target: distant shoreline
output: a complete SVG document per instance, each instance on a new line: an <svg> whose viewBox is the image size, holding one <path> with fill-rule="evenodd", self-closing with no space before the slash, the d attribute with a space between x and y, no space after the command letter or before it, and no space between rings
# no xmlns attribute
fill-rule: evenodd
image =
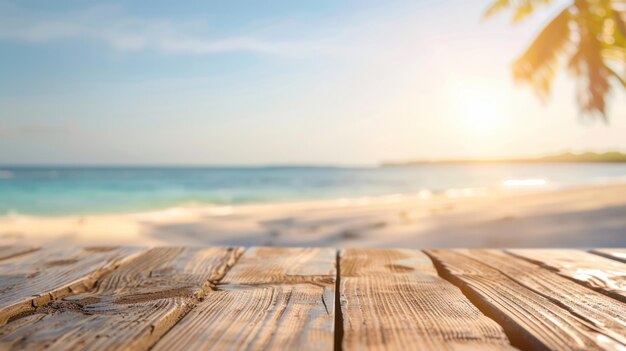
<svg viewBox="0 0 626 351"><path fill-rule="evenodd" d="M380 163L380 167L397 167L423 165L446 164L503 164L510 163L539 163L543 164L552 163L556 164L571 163L626 163L626 153L616 152L597 153L590 152L581 154L567 153L539 157L519 158L487 159L461 159L439 160L390 161Z"/></svg>
<svg viewBox="0 0 626 351"><path fill-rule="evenodd" d="M439 160L429 161L425 160L404 162L384 162L380 164L380 167L398 167L420 165L455 164L521 164L526 163L549 164L564 164L568 163L573 164L595 163L599 164L603 163L610 164L617 164L626 163L626 160L610 161L564 161L547 161L535 159L498 159L494 160Z"/></svg>
<svg viewBox="0 0 626 351"><path fill-rule="evenodd" d="M268 203L413 193L428 191L434 194L456 189L491 189L512 188L521 189L558 188L571 185L600 184L626 181L626 163L603 164L597 163L563 165L513 163L509 164L446 165L428 164L412 167L332 168L265 168L261 169L233 168L67 168L60 167L18 168L0 167L0 214L37 214L58 216L76 214L118 213L168 207L188 203L227 205L249 203Z"/></svg>

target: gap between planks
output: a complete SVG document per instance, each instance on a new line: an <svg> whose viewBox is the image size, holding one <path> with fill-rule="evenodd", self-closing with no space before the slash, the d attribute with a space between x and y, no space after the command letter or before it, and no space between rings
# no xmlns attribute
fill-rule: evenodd
<svg viewBox="0 0 626 351"><path fill-rule="evenodd" d="M12 258L33 252L39 250L39 247L23 246L0 246L0 261Z"/></svg>
<svg viewBox="0 0 626 351"><path fill-rule="evenodd" d="M621 262L626 264L626 249L612 248L595 248L597 249L592 249L587 252Z"/></svg>
<svg viewBox="0 0 626 351"><path fill-rule="evenodd" d="M620 301L626 303L626 263L610 258L620 251L604 250L605 254L610 257L596 255L581 250L569 249L509 249L504 252L506 252L516 257L540 266L546 270L563 277L576 283Z"/></svg>
<svg viewBox="0 0 626 351"><path fill-rule="evenodd" d="M336 250L336 267L335 290L335 299L334 304L335 308L334 311L335 315L334 326L335 327L334 334L334 351L342 351L343 335L344 334L343 317L340 298L341 284L341 250Z"/></svg>

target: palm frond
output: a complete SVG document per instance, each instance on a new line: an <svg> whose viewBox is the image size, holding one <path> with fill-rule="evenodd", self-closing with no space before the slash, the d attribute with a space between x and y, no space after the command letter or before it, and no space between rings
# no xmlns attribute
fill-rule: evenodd
<svg viewBox="0 0 626 351"><path fill-rule="evenodd" d="M483 16L486 18L491 17L501 11L504 10L510 6L510 0L497 0L489 6L485 12Z"/></svg>
<svg viewBox="0 0 626 351"><path fill-rule="evenodd" d="M619 73L612 68L607 65L606 67L608 71L610 76L614 77L621 85L625 90L626 88L626 73L620 75Z"/></svg>
<svg viewBox="0 0 626 351"><path fill-rule="evenodd" d="M622 36L626 37L626 11L621 11L614 9L613 8L614 19L617 29L621 34Z"/></svg>
<svg viewBox="0 0 626 351"><path fill-rule="evenodd" d="M580 83L577 96L580 110L584 113L592 115L600 115L606 122L606 97L611 88L609 79L611 75L610 68L606 65L602 56L602 48L601 44L595 36L595 32L587 30L581 30L579 43L576 52L570 59L568 66ZM579 21L583 22L588 19L583 18Z"/></svg>
<svg viewBox="0 0 626 351"><path fill-rule="evenodd" d="M606 121L606 99L611 88L611 80L617 79L620 85L626 89L626 0L570 0L570 5L550 21L521 56L513 63L513 73L515 80L530 83L540 98L544 99L549 95L556 71L563 59L568 58L569 71L577 81L579 110L584 114L598 115ZM551 4L552 0L494 0L491 6L486 10L485 17L489 17L506 9L512 10L514 23L526 18L541 6ZM617 67L618 71L612 68Z"/></svg>
<svg viewBox="0 0 626 351"><path fill-rule="evenodd" d="M484 14L485 18L491 17L496 14L506 9L511 8L513 9L513 22L518 22L524 19L531 14L539 7L550 4L553 0L495 0L487 9Z"/></svg>
<svg viewBox="0 0 626 351"><path fill-rule="evenodd" d="M552 81L560 58L565 55L570 48L571 36L569 25L572 15L569 9L565 9L554 18L550 22L535 39L525 52L517 59L513 66L513 70L514 78L519 81L527 81L533 86L538 94L543 98L547 96L550 91Z"/></svg>

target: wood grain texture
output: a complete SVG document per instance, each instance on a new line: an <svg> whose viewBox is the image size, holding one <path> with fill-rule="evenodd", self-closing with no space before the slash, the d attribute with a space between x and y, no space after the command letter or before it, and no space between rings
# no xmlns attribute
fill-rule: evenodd
<svg viewBox="0 0 626 351"><path fill-rule="evenodd" d="M52 248L16 255L14 250L13 257L0 261L0 325L4 324L13 316L30 312L37 306L43 305L54 299L66 296L70 294L85 291L93 286L97 279L118 266L135 258L143 251L136 248L101 248Z"/></svg>
<svg viewBox="0 0 626 351"><path fill-rule="evenodd" d="M513 349L501 327L492 320L483 315L461 292L458 288L438 276L429 258L421 252L412 250L388 249L347 249L342 252L340 264L340 289L341 307L343 314L343 349L348 350L395 350L404 349L427 350L508 350Z"/></svg>
<svg viewBox="0 0 626 351"><path fill-rule="evenodd" d="M211 293L156 344L153 350L157 351L179 349L199 350L204 349L257 350L261 349L284 350L294 349L303 350L332 350L334 339L334 295L336 250L332 249L310 248L252 248L247 251L217 286L218 291Z"/></svg>
<svg viewBox="0 0 626 351"><path fill-rule="evenodd" d="M626 304L620 302L603 294L589 289L577 283L545 269L538 265L514 257L499 250L461 250L462 253L496 269L511 279L563 308L579 319L583 323L619 343L626 349Z"/></svg>
<svg viewBox="0 0 626 351"><path fill-rule="evenodd" d="M334 284L336 273L336 250L331 248L288 248L254 247L247 250L237 263L220 282L220 286L233 285L265 285L277 283L282 284L294 284L301 283L325 286Z"/></svg>
<svg viewBox="0 0 626 351"><path fill-rule="evenodd" d="M622 248L597 248L599 249L594 249L590 250L591 253L606 257L607 258L616 260L621 262L626 263L626 249Z"/></svg>
<svg viewBox="0 0 626 351"><path fill-rule="evenodd" d="M520 249L506 251L516 256L530 261L539 264L545 268L553 271L560 275L626 303L626 263L624 263L579 250L563 249Z"/></svg>
<svg viewBox="0 0 626 351"><path fill-rule="evenodd" d="M71 296L39 308L33 314L15 320L0 329L0 348L7 349L40 350L44 349L67 350L145 350L151 346L203 297L234 263L242 249L224 248L155 248L103 277L96 285L94 291Z"/></svg>
<svg viewBox="0 0 626 351"><path fill-rule="evenodd" d="M0 260L2 260L14 257L28 253L38 250L39 249L35 247L25 246L0 246Z"/></svg>
<svg viewBox="0 0 626 351"><path fill-rule="evenodd" d="M433 259L441 275L462 289L472 302L504 328L512 344L522 349L543 350L614 350L622 347L621 343L609 338L592 325L582 320L553 302L514 281L499 271L458 251L452 250L426 250Z"/></svg>

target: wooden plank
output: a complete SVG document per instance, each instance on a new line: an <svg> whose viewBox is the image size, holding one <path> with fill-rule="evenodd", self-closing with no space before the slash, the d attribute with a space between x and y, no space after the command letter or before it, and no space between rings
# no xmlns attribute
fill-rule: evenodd
<svg viewBox="0 0 626 351"><path fill-rule="evenodd" d="M102 278L92 292L75 295L39 308L31 315L13 321L0 329L0 348L32 350L43 349L68 350L72 349L91 350L112 350L121 349L146 350L152 345L201 299L210 291L213 284L222 277L227 269L232 266L242 250L229 248L155 248Z"/></svg>
<svg viewBox="0 0 626 351"><path fill-rule="evenodd" d="M474 304L503 327L513 345L522 349L545 350L613 350L623 347L621 343L607 337L596 328L542 296L519 284L495 269L455 250L426 250L427 254L433 259L441 275L462 289Z"/></svg>
<svg viewBox="0 0 626 351"><path fill-rule="evenodd" d="M252 350L263 349L286 350L292 349L305 350L329 350L333 348L334 336L334 299L336 250L332 249L314 248L252 248L246 252L218 285L218 291L212 293L183 319L155 345L154 350L187 349L191 350L212 349L245 349Z"/></svg>
<svg viewBox="0 0 626 351"><path fill-rule="evenodd" d="M626 249L622 248L599 248L597 249L593 249L589 252L611 259L626 263Z"/></svg>
<svg viewBox="0 0 626 351"><path fill-rule="evenodd" d="M555 272L560 275L577 282L597 291L605 294L626 303L626 264L586 252L580 250L562 249L554 249L550 250L542 249L518 249L506 251L516 256L541 265L546 268Z"/></svg>
<svg viewBox="0 0 626 351"><path fill-rule="evenodd" d="M359 349L376 350L398 350L403 349L426 350L509 350L513 349L502 329L497 323L483 315L462 293L458 288L438 276L429 258L421 252L413 250L385 249L345 249L342 254L340 264L340 287L341 308L343 312L343 348L347 350Z"/></svg>
<svg viewBox="0 0 626 351"><path fill-rule="evenodd" d="M496 269L511 279L538 294L543 296L571 313L592 328L626 347L626 305L601 293L593 291L577 283L520 258L515 258L510 255L498 250L461 250L462 253Z"/></svg>
<svg viewBox="0 0 626 351"><path fill-rule="evenodd" d="M220 282L220 286L251 285L288 284L296 284L300 283L318 285L322 287L334 284L336 273L336 250L329 248L286 248L256 247L248 249L238 262Z"/></svg>
<svg viewBox="0 0 626 351"><path fill-rule="evenodd" d="M0 325L4 324L13 316L26 313L33 310L33 306L41 306L56 298L64 297L72 293L84 291L90 288L101 276L140 254L142 250L135 248L51 248L32 252L16 256L0 261Z"/></svg>
<svg viewBox="0 0 626 351"><path fill-rule="evenodd" d="M0 246L0 260L3 260L21 255L32 252L37 250L39 249L35 247L25 246Z"/></svg>

